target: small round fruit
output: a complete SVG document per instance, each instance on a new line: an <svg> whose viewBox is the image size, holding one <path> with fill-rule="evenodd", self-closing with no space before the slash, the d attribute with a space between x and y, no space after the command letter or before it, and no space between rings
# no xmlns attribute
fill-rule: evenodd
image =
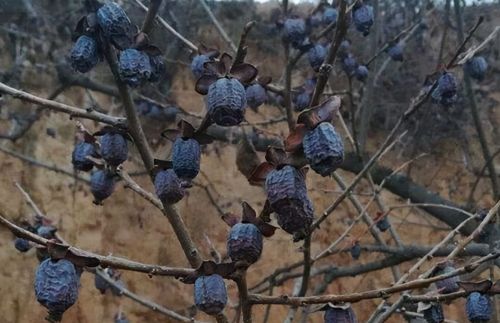
<svg viewBox="0 0 500 323"><path fill-rule="evenodd" d="M201 150L200 144L195 139L178 137L175 141L173 145L172 152L172 163L173 169L177 175L181 179L186 179L190 180L195 178L199 172L200 168Z"/></svg>
<svg viewBox="0 0 500 323"><path fill-rule="evenodd" d="M94 172L91 176L91 181L90 185L91 187L91 191L94 197L94 201L97 205L107 198L113 193L115 186L115 180L113 174L106 170L99 170Z"/></svg>
<svg viewBox="0 0 500 323"><path fill-rule="evenodd" d="M327 122L323 122L312 130L306 133L303 139L303 146L304 154L311 167L314 171L322 176L328 176L342 164L344 156L344 149L343 142L339 134L335 130L331 123Z"/></svg>
<svg viewBox="0 0 500 323"><path fill-rule="evenodd" d="M259 259L262 252L263 244L263 238L261 233L255 225L251 223L238 223L231 228L227 241L227 248L229 257L234 261L245 261L249 264L253 264Z"/></svg>
<svg viewBox="0 0 500 323"><path fill-rule="evenodd" d="M233 126L237 125L243 121L244 117L246 103L246 91L240 81L234 78L222 78L210 85L207 97L207 102L208 112L213 121L220 126Z"/></svg>
<svg viewBox="0 0 500 323"><path fill-rule="evenodd" d="M194 298L196 307L200 310L210 315L214 315L222 312L227 302L227 292L225 283L222 277L216 274L206 276L201 276L196 279L194 287Z"/></svg>
<svg viewBox="0 0 500 323"><path fill-rule="evenodd" d="M14 245L16 249L20 252L24 253L30 250L32 246L28 240L21 238L16 238L14 242Z"/></svg>
<svg viewBox="0 0 500 323"><path fill-rule="evenodd" d="M110 165L117 166L121 164L127 160L128 156L128 146L127 141L123 135L119 133L113 132L108 132L101 136L100 141L100 150L102 158Z"/></svg>
<svg viewBox="0 0 500 323"><path fill-rule="evenodd" d="M473 292L468 295L466 303L466 312L468 320L473 323L486 323L490 321L492 317L492 303L490 297L487 295L482 294L478 292Z"/></svg>
<svg viewBox="0 0 500 323"><path fill-rule="evenodd" d="M155 177L154 183L156 194L163 203L169 204L173 204L178 202L183 198L185 193L180 180L177 175L173 169L166 169L168 170L163 170L157 173Z"/></svg>
<svg viewBox="0 0 500 323"><path fill-rule="evenodd" d="M97 41L93 38L85 35L83 35L78 38L73 47L70 54L70 61L72 68L81 73L85 73L89 72L92 68L96 66L99 60L98 49Z"/></svg>
<svg viewBox="0 0 500 323"><path fill-rule="evenodd" d="M84 142L80 142L76 144L72 153L72 164L76 170L85 171L89 171L93 168L94 164L91 160L86 157L97 157L96 147L91 143Z"/></svg>

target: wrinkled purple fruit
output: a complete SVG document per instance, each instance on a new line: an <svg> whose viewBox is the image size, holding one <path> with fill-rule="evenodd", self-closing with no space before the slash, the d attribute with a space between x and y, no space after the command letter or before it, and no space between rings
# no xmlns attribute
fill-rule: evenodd
<svg viewBox="0 0 500 323"><path fill-rule="evenodd" d="M399 61L402 62L403 60L403 49L401 45L400 44L396 44L388 48L387 52L391 59L395 61Z"/></svg>
<svg viewBox="0 0 500 323"><path fill-rule="evenodd" d="M436 281L435 284L438 290L443 294L447 294L452 293L458 291L460 287L459 287L458 283L461 279L457 276L453 276L453 277L446 278L442 280ZM452 266L449 265L438 271L436 275L441 275L449 273L455 270L456 269Z"/></svg>
<svg viewBox="0 0 500 323"><path fill-rule="evenodd" d="M353 76L355 73L358 65L353 55L349 53L343 58L341 63L343 71L349 76Z"/></svg>
<svg viewBox="0 0 500 323"><path fill-rule="evenodd" d="M384 232L390 228L390 223L387 217L388 216L384 216L383 218L376 222L376 225L379 230L383 232Z"/></svg>
<svg viewBox="0 0 500 323"><path fill-rule="evenodd" d="M206 55L201 54L193 57L190 67L193 74L196 78L200 78L201 76L207 72L207 71L204 66L204 63L211 61L210 57Z"/></svg>
<svg viewBox="0 0 500 323"><path fill-rule="evenodd" d="M306 91L303 91L294 97L294 107L295 111L299 112L309 107L310 102L312 98L310 93Z"/></svg>
<svg viewBox="0 0 500 323"><path fill-rule="evenodd" d="M444 72L437 81L437 85L431 95L434 102L438 103L444 106L449 106L456 102L457 98L457 82L455 77L452 73Z"/></svg>
<svg viewBox="0 0 500 323"><path fill-rule="evenodd" d="M355 260L359 259L359 258L361 254L361 247L359 243L357 242L354 244L353 244L350 250L351 257Z"/></svg>
<svg viewBox="0 0 500 323"><path fill-rule="evenodd" d="M89 171L93 169L94 163L86 157L97 157L97 153L95 147L92 143L80 142L76 144L72 153L72 164L76 170L85 171Z"/></svg>
<svg viewBox="0 0 500 323"><path fill-rule="evenodd" d="M307 190L304 176L294 167L287 165L282 168L271 171L266 177L265 186L267 197L273 210L277 215L278 225L285 231L291 234L294 234L308 229L313 220L313 208L312 203L307 194Z"/></svg>
<svg viewBox="0 0 500 323"><path fill-rule="evenodd" d="M113 193L115 186L115 180L113 174L106 170L98 170L91 174L90 187L92 193L94 197L94 203L99 204Z"/></svg>
<svg viewBox="0 0 500 323"><path fill-rule="evenodd" d="M367 79L368 75L369 72L367 67L364 65L358 65L355 71L355 76L359 81L363 82Z"/></svg>
<svg viewBox="0 0 500 323"><path fill-rule="evenodd" d="M72 68L81 73L85 73L89 72L92 68L96 66L99 60L98 50L98 46L96 40L91 37L83 35L78 38L73 47L70 54L70 61Z"/></svg>
<svg viewBox="0 0 500 323"><path fill-rule="evenodd" d="M21 238L16 238L14 241L14 245L16 249L20 252L24 253L30 250L32 246L28 240Z"/></svg>
<svg viewBox="0 0 500 323"><path fill-rule="evenodd" d="M353 11L353 18L354 24L356 28L359 32L362 32L364 36L368 36L370 29L374 22L374 18L373 7L369 5L363 5L356 7Z"/></svg>
<svg viewBox="0 0 500 323"><path fill-rule="evenodd" d="M464 64L464 71L473 78L479 81L481 81L484 79L488 66L487 62L483 56L476 56L469 60Z"/></svg>
<svg viewBox="0 0 500 323"><path fill-rule="evenodd" d="M432 303L431 306L423 310L424 319L429 323L439 323L444 322L444 316L442 307L440 303Z"/></svg>
<svg viewBox="0 0 500 323"><path fill-rule="evenodd" d="M200 169L201 150L200 145L195 139L178 137L175 141L173 145L172 152L172 163L173 169L177 175L181 179L186 179L190 180L196 177Z"/></svg>
<svg viewBox="0 0 500 323"><path fill-rule="evenodd" d="M105 37L109 38L116 43L123 45L131 45L132 43L130 36L136 32L134 27L124 10L115 2L108 2L97 10L97 21Z"/></svg>
<svg viewBox="0 0 500 323"><path fill-rule="evenodd" d="M210 315L214 315L222 312L227 302L227 293L225 283L222 277L216 274L206 276L201 276L196 279L194 287L194 298L196 307L200 310Z"/></svg>
<svg viewBox="0 0 500 323"><path fill-rule="evenodd" d="M327 48L321 44L317 44L308 50L308 59L310 64L313 69L313 70L318 71L321 66L322 65L327 54Z"/></svg>
<svg viewBox="0 0 500 323"><path fill-rule="evenodd" d="M113 132L108 132L100 137L100 150L102 158L110 165L117 166L121 164L127 160L128 156L128 146L127 141L123 135L119 133Z"/></svg>
<svg viewBox="0 0 500 323"><path fill-rule="evenodd" d="M284 21L283 30L283 36L285 40L289 42L295 47L300 46L303 42L306 36L306 27L305 20L301 18L289 18Z"/></svg>
<svg viewBox="0 0 500 323"><path fill-rule="evenodd" d="M323 122L314 129L306 133L303 139L303 148L306 159L314 171L322 176L328 176L342 164L344 156L344 148L342 139L331 124L327 122Z"/></svg>
<svg viewBox="0 0 500 323"><path fill-rule="evenodd" d="M487 295L482 294L478 292L473 292L467 296L466 307L466 312L468 320L473 323L486 323L490 321L492 317L492 303L490 297Z"/></svg>
<svg viewBox="0 0 500 323"><path fill-rule="evenodd" d="M75 303L78 297L79 277L73 264L67 260L63 259L55 261L51 259L45 259L38 267L36 271L34 284L35 294L38 302L48 309L50 318L56 321L60 320L64 312Z"/></svg>
<svg viewBox="0 0 500 323"><path fill-rule="evenodd" d="M163 170L157 173L155 177L154 183L156 194L163 203L169 204L173 204L178 202L183 198L185 193L184 189L181 184L181 181L173 169L166 169L168 170Z"/></svg>
<svg viewBox="0 0 500 323"><path fill-rule="evenodd" d="M238 223L231 228L227 241L227 248L229 257L234 261L244 261L250 264L255 263L260 257L263 247L263 238L261 233L255 225L251 223Z"/></svg>
<svg viewBox="0 0 500 323"><path fill-rule="evenodd" d="M336 9L334 8L327 8L323 13L323 18L322 16L323 24L328 25L336 22L338 17L338 13Z"/></svg>
<svg viewBox="0 0 500 323"><path fill-rule="evenodd" d="M219 126L233 126L237 125L243 121L244 117L246 103L246 92L244 86L236 78L222 78L210 85L207 97L207 102L208 112L212 120Z"/></svg>
<svg viewBox="0 0 500 323"><path fill-rule="evenodd" d="M346 308L340 307L333 307L329 306L326 310L324 316L324 322L327 323L356 323L358 322L355 314L353 310L350 306Z"/></svg>
<svg viewBox="0 0 500 323"><path fill-rule="evenodd" d="M137 87L143 84L150 79L152 74L153 70L151 65L149 56L145 53L141 51L134 49L126 49L120 53L119 64L119 70L121 79L131 87Z"/></svg>
<svg viewBox="0 0 500 323"><path fill-rule="evenodd" d="M256 109L267 101L267 96L266 89L260 84L255 84L248 86L246 89L246 97L247 105L251 108L255 110Z"/></svg>

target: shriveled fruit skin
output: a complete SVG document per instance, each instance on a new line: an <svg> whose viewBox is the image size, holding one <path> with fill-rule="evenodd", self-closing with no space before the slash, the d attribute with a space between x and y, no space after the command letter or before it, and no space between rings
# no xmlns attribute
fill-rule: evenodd
<svg viewBox="0 0 500 323"><path fill-rule="evenodd" d="M193 57L190 67L193 74L196 78L198 78L202 76L206 71L204 67L204 63L210 61L210 58L206 55L201 54Z"/></svg>
<svg viewBox="0 0 500 323"><path fill-rule="evenodd" d="M155 82L159 81L161 77L165 74L166 70L165 64L162 56L160 55L149 55L148 54L151 67L151 74L148 80L150 82Z"/></svg>
<svg viewBox="0 0 500 323"><path fill-rule="evenodd" d="M457 276L453 276L453 277L446 278L442 280L436 281L435 284L438 290L443 294L447 294L455 292L459 290L459 286L458 283L461 279ZM453 266L447 266L437 273L437 275L447 274L455 270Z"/></svg>
<svg viewBox="0 0 500 323"><path fill-rule="evenodd" d="M222 78L210 85L207 97L207 102L208 112L213 121L220 126L233 126L237 125L243 121L244 117L246 103L246 92L244 87L237 79L231 78Z"/></svg>
<svg viewBox="0 0 500 323"><path fill-rule="evenodd" d="M185 192L181 185L181 182L177 175L173 169L168 169L160 171L156 174L154 183L156 194L162 202L168 204L172 204L176 203L181 200L184 196Z"/></svg>
<svg viewBox="0 0 500 323"><path fill-rule="evenodd" d="M346 309L329 307L325 312L324 317L324 322L327 323L356 323L358 322L355 314L352 308L350 307Z"/></svg>
<svg viewBox="0 0 500 323"><path fill-rule="evenodd" d="M48 309L50 316L54 318L60 318L65 311L75 303L78 297L79 279L75 268L73 264L67 260L63 259L55 261L51 259L45 259L38 267L36 271L34 285L35 294L38 302Z"/></svg>
<svg viewBox="0 0 500 323"><path fill-rule="evenodd" d="M311 224L313 220L313 206L307 194L307 190L304 178L304 176L295 168L286 164L283 168L271 171L266 177L265 186L267 196L272 208L277 215L278 224L282 229L291 234L295 233L308 228Z"/></svg>
<svg viewBox="0 0 500 323"><path fill-rule="evenodd" d="M444 72L439 78L437 82L437 86L432 93L432 97L433 101L438 103L444 106L449 106L456 102L457 98L457 82L455 76L449 72Z"/></svg>
<svg viewBox="0 0 500 323"><path fill-rule="evenodd" d="M481 81L484 79L486 72L488 68L488 64L483 56L476 56L469 60L464 64L464 71L468 74L473 78L479 81Z"/></svg>
<svg viewBox="0 0 500 323"><path fill-rule="evenodd" d="M439 323L444 322L444 316L442 307L440 303L433 303L431 306L423 311L424 319L429 323Z"/></svg>
<svg viewBox="0 0 500 323"><path fill-rule="evenodd" d="M344 156L344 148L342 139L331 124L327 122L323 122L312 130L306 133L303 139L303 147L305 156L311 167L315 172L323 176L328 176L342 164Z"/></svg>
<svg viewBox="0 0 500 323"><path fill-rule="evenodd" d="M177 175L181 179L194 179L197 175L200 169L201 150L200 145L195 139L188 138L186 139L178 137L175 141L172 150L172 161L173 169Z"/></svg>
<svg viewBox="0 0 500 323"><path fill-rule="evenodd" d="M260 257L263 247L263 238L261 233L255 225L250 223L238 223L231 228L227 241L227 246L228 254L233 261L245 261L250 264L255 263Z"/></svg>
<svg viewBox="0 0 500 323"><path fill-rule="evenodd" d="M283 33L284 38L294 46L301 45L304 40L306 36L306 27L305 20L301 18L289 18L284 21L284 35Z"/></svg>
<svg viewBox="0 0 500 323"><path fill-rule="evenodd" d="M99 203L107 198L113 193L115 185L115 180L112 174L105 170L99 170L94 172L91 176L91 182L90 184L92 193L96 202Z"/></svg>
<svg viewBox="0 0 500 323"><path fill-rule="evenodd" d="M469 294L467 298L466 305L466 312L468 320L473 323L485 323L490 321L492 317L492 303L490 297L487 295L482 294L478 292L474 292Z"/></svg>
<svg viewBox="0 0 500 323"><path fill-rule="evenodd" d="M94 163L86 157L96 157L97 153L94 145L90 143L84 142L80 142L76 144L72 153L72 163L75 169L82 171L89 171L94 167Z"/></svg>
<svg viewBox="0 0 500 323"><path fill-rule="evenodd" d="M222 312L227 302L227 293L225 283L222 277L216 274L206 276L201 276L196 279L194 287L194 298L196 307L200 310L210 315L213 315Z"/></svg>
<svg viewBox="0 0 500 323"><path fill-rule="evenodd" d="M98 50L98 46L96 40L91 37L83 35L78 38L73 47L70 54L70 61L72 68L81 73L85 73L89 72L92 68L96 66L99 60Z"/></svg>
<svg viewBox="0 0 500 323"><path fill-rule="evenodd" d="M317 44L308 50L308 59L310 64L313 69L313 70L318 71L322 64L327 54L327 48L321 44Z"/></svg>
<svg viewBox="0 0 500 323"><path fill-rule="evenodd" d="M336 9L334 8L327 8L323 13L323 23L327 25L328 25L337 21L338 13Z"/></svg>
<svg viewBox="0 0 500 323"><path fill-rule="evenodd" d="M254 84L249 86L246 88L246 97L247 105L251 108L255 109L266 102L267 100L267 95L266 90L262 85L258 84Z"/></svg>
<svg viewBox="0 0 500 323"><path fill-rule="evenodd" d="M400 44L395 44L389 48L387 52L391 59L395 61L403 61L403 49Z"/></svg>
<svg viewBox="0 0 500 323"><path fill-rule="evenodd" d="M97 11L97 21L105 37L113 39L123 39L135 33L134 28L130 20L125 12L117 3L113 2L108 2L101 7Z"/></svg>
<svg viewBox="0 0 500 323"><path fill-rule="evenodd" d="M294 101L294 107L295 111L299 112L302 111L308 107L310 107L309 106L311 99L311 95L309 92L305 91L295 96Z"/></svg>
<svg viewBox="0 0 500 323"><path fill-rule="evenodd" d="M16 238L14 242L14 245L16 249L20 252L24 252L22 253L29 251L31 248L31 246L28 240L21 238Z"/></svg>
<svg viewBox="0 0 500 323"><path fill-rule="evenodd" d="M121 79L131 87L137 87L143 84L150 79L153 72L149 56L145 53L141 51L134 49L130 48L125 50L120 53L119 64L119 70Z"/></svg>
<svg viewBox="0 0 500 323"><path fill-rule="evenodd" d="M373 7L369 5L361 5L353 10L353 19L355 26L358 31L363 33L364 37L368 35L371 27L373 25L374 19Z"/></svg>
<svg viewBox="0 0 500 323"><path fill-rule="evenodd" d="M117 166L121 164L127 160L128 156L128 146L127 141L124 136L118 133L105 133L100 139L100 151L103 158L107 163L113 166Z"/></svg>

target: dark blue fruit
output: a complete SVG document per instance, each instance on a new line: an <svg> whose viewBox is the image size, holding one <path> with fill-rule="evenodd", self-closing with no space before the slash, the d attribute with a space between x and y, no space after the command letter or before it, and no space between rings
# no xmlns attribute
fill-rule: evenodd
<svg viewBox="0 0 500 323"><path fill-rule="evenodd" d="M374 22L374 18L373 7L369 5L361 5L353 10L353 19L355 26L358 31L363 33L364 36L368 36L370 29Z"/></svg>
<svg viewBox="0 0 500 323"><path fill-rule="evenodd" d="M231 228L227 241L227 248L229 257L234 261L245 261L249 264L255 263L259 259L262 252L263 244L263 238L261 233L255 225L250 223L238 223Z"/></svg>
<svg viewBox="0 0 500 323"><path fill-rule="evenodd" d="M248 86L246 89L246 98L247 104L250 108L255 109L256 109L267 101L267 96L266 89L260 84L255 84Z"/></svg>
<svg viewBox="0 0 500 323"><path fill-rule="evenodd" d="M476 56L469 60L464 64L464 71L473 78L481 82L484 78L488 67L488 65L484 57L480 56Z"/></svg>
<svg viewBox="0 0 500 323"><path fill-rule="evenodd" d="M266 177L265 186L267 197L273 210L277 215L278 223L282 229L291 234L307 229L311 224L313 220L313 206L307 194L307 190L304 176L294 167L287 165L282 168L271 171Z"/></svg>
<svg viewBox="0 0 500 323"><path fill-rule="evenodd" d="M216 274L206 276L201 276L196 279L194 287L194 298L196 307L200 310L210 315L214 315L222 312L227 302L227 293L225 283L222 277Z"/></svg>
<svg viewBox="0 0 500 323"><path fill-rule="evenodd" d="M432 303L429 307L422 311L425 320L429 323L439 323L444 322L444 316L442 307L440 303Z"/></svg>
<svg viewBox="0 0 500 323"><path fill-rule="evenodd" d="M336 307L329 306L326 310L324 316L324 323L358 323L357 319L352 307L348 306L334 306Z"/></svg>
<svg viewBox="0 0 500 323"><path fill-rule="evenodd" d="M63 313L76 302L78 296L79 278L73 264L67 260L63 259L58 260L46 259L38 267L35 276L34 286L36 298L39 303L48 309L50 317L57 321L61 319Z"/></svg>
<svg viewBox="0 0 500 323"><path fill-rule="evenodd" d="M294 46L298 46L303 43L306 36L306 27L305 20L301 18L289 18L284 21L283 31L284 33L283 35L285 40L289 42Z"/></svg>
<svg viewBox="0 0 500 323"><path fill-rule="evenodd" d="M29 241L25 239L21 238L16 238L14 242L14 245L17 250L24 253L25 252L29 251L31 249L31 245Z"/></svg>
<svg viewBox="0 0 500 323"><path fill-rule="evenodd" d="M143 84L150 79L153 72L149 56L145 53L141 51L134 49L126 49L120 53L119 64L120 76L123 81L132 87L137 87Z"/></svg>
<svg viewBox="0 0 500 323"><path fill-rule="evenodd" d="M165 74L166 70L164 61L161 55L154 55L156 56L149 55L149 59L151 67L151 74L148 80L150 82L155 82L159 81L164 74Z"/></svg>
<svg viewBox="0 0 500 323"><path fill-rule="evenodd" d="M403 61L403 50L402 46L398 43L388 48L387 52L391 59L395 61Z"/></svg>
<svg viewBox="0 0 500 323"><path fill-rule="evenodd" d="M83 73L89 72L92 68L96 66L99 60L98 50L98 46L96 40L86 35L81 35L77 40L72 49L70 54L70 58L71 66L77 71Z"/></svg>
<svg viewBox="0 0 500 323"><path fill-rule="evenodd" d="M368 75L369 72L367 67L364 65L358 65L355 71L355 76L359 81L363 82L367 79Z"/></svg>
<svg viewBox="0 0 500 323"><path fill-rule="evenodd" d="M46 239L52 239L56 236L54 235L57 230L55 227L48 225L42 225L37 228L36 234Z"/></svg>
<svg viewBox="0 0 500 323"><path fill-rule="evenodd" d="M156 174L154 183L156 194L163 203L169 204L173 204L178 202L183 198L185 193L183 188L181 185L181 181L173 169L169 169L160 171Z"/></svg>
<svg viewBox="0 0 500 323"><path fill-rule="evenodd" d="M344 148L342 139L331 124L327 122L323 122L314 129L306 133L303 139L303 148L305 156L311 167L315 172L323 176L328 176L342 164L344 156Z"/></svg>
<svg viewBox="0 0 500 323"><path fill-rule="evenodd" d="M327 48L321 44L317 44L308 50L308 59L311 66L315 71L318 71L327 55Z"/></svg>
<svg viewBox="0 0 500 323"><path fill-rule="evenodd" d="M303 91L294 97L294 107L295 111L299 112L309 107L309 106L311 99L311 93L307 91Z"/></svg>
<svg viewBox="0 0 500 323"><path fill-rule="evenodd" d="M376 222L376 225L379 230L383 232L384 232L390 228L390 223L387 217L388 216L384 216L384 217Z"/></svg>
<svg viewBox="0 0 500 323"><path fill-rule="evenodd" d="M337 21L338 13L336 9L332 8L327 8L323 13L323 23L327 25L328 25Z"/></svg>
<svg viewBox="0 0 500 323"><path fill-rule="evenodd" d="M435 284L438 290L443 294L447 294L455 292L459 290L459 286L458 283L461 279L457 276L453 276L453 277L446 278L442 280L436 281ZM449 273L455 270L455 269L452 265L447 265L442 269L438 271L436 275L441 275Z"/></svg>
<svg viewBox="0 0 500 323"><path fill-rule="evenodd" d="M194 179L197 175L199 171L200 167L201 149L199 143L195 139L178 137L175 141L173 145L172 152L172 161L173 169L177 175L181 179Z"/></svg>
<svg viewBox="0 0 500 323"><path fill-rule="evenodd" d="M343 58L341 63L343 71L349 76L353 76L355 72L358 65L353 55L349 53Z"/></svg>
<svg viewBox="0 0 500 323"><path fill-rule="evenodd" d="M206 55L201 54L193 57L190 67L193 74L196 78L198 78L202 76L206 71L205 66L204 68L204 63L210 61L211 59Z"/></svg>
<svg viewBox="0 0 500 323"><path fill-rule="evenodd" d="M178 113L180 112L180 109L174 105L170 106L162 107L164 106L159 106L151 102L144 100L135 100L135 106L139 115L152 119L156 121L163 121L174 122Z"/></svg>
<svg viewBox="0 0 500 323"><path fill-rule="evenodd" d="M244 87L237 79L231 78L222 78L210 85L207 97L207 102L208 112L213 121L220 126L233 126L237 125L243 121L244 117L246 102L246 92Z"/></svg>
<svg viewBox="0 0 500 323"><path fill-rule="evenodd" d="M93 168L94 164L91 160L86 157L96 157L97 153L94 144L85 142L80 142L76 144L72 153L72 163L75 169L82 171L89 171Z"/></svg>
<svg viewBox="0 0 500 323"><path fill-rule="evenodd" d="M100 141L100 150L102 158L110 165L114 166L118 166L127 160L128 154L128 146L127 141L123 135L119 133L113 132L108 132L101 136Z"/></svg>
<svg viewBox="0 0 500 323"><path fill-rule="evenodd" d="M437 82L437 86L432 93L432 97L433 101L439 103L444 106L449 106L456 102L457 98L457 82L455 77L452 73L446 72L440 76Z"/></svg>
<svg viewBox="0 0 500 323"><path fill-rule="evenodd" d="M99 170L92 173L90 187L91 185L91 191L94 197L94 202L98 204L107 198L113 193L115 185L115 180L113 174L106 170Z"/></svg>
<svg viewBox="0 0 500 323"><path fill-rule="evenodd" d="M319 13L316 13L308 18L306 22L308 25L309 26L313 28L320 26L323 22L323 15Z"/></svg>
<svg viewBox="0 0 500 323"><path fill-rule="evenodd" d="M352 246L350 250L350 251L352 258L356 260L359 259L359 258L361 254L361 247L359 243L360 242L355 242Z"/></svg>
<svg viewBox="0 0 500 323"><path fill-rule="evenodd" d="M97 14L97 21L105 37L120 43L131 43L128 39L131 35L135 33L135 29L130 20L125 12L117 3L113 2L109 2L98 9Z"/></svg>
<svg viewBox="0 0 500 323"><path fill-rule="evenodd" d="M478 292L474 292L469 294L467 298L466 307L466 312L468 320L473 323L486 323L490 321L492 316L492 303L490 297L487 295L482 294Z"/></svg>

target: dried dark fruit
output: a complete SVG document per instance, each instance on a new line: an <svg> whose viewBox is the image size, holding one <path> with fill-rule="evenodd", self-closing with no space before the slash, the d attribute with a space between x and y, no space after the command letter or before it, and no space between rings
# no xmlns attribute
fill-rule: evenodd
<svg viewBox="0 0 500 323"><path fill-rule="evenodd" d="M78 38L73 47L70 54L70 58L71 66L77 71L81 73L89 72L92 68L96 66L99 60L98 47L96 40L94 38L84 35L83 35Z"/></svg>
<svg viewBox="0 0 500 323"><path fill-rule="evenodd" d="M173 145L172 152L172 165L173 169L177 175L181 179L194 179L197 175L200 169L200 165L201 151L200 144L195 139L178 137L175 141Z"/></svg>
<svg viewBox="0 0 500 323"><path fill-rule="evenodd" d="M306 27L305 20L301 18L289 18L284 21L283 28L283 35L284 39L292 44L292 46L296 47L301 45L305 39L306 35Z"/></svg>
<svg viewBox="0 0 500 323"><path fill-rule="evenodd" d="M368 36L370 29L374 22L374 18L373 7L369 5L361 4L362 5L356 4L353 10L353 19L355 26L358 31L363 33L364 36Z"/></svg>
<svg viewBox="0 0 500 323"><path fill-rule="evenodd" d="M355 73L358 65L353 55L349 53L344 57L342 59L342 63L341 61L342 68L347 75L349 76L353 76Z"/></svg>
<svg viewBox="0 0 500 323"><path fill-rule="evenodd" d="M376 225L379 230L383 232L384 232L390 228L390 223L387 217L388 216L384 216L376 222Z"/></svg>
<svg viewBox="0 0 500 323"><path fill-rule="evenodd" d="M358 65L354 73L356 77L359 81L363 82L367 79L368 75L369 72L367 67L364 65Z"/></svg>
<svg viewBox="0 0 500 323"><path fill-rule="evenodd" d="M76 302L78 296L79 280L75 267L72 263L67 260L63 259L58 260L46 259L38 267L35 276L34 286L36 298L39 303L48 309L49 313L49 317L55 321L60 321L64 312Z"/></svg>
<svg viewBox="0 0 500 323"><path fill-rule="evenodd" d="M459 286L458 283L461 279L457 276L453 276L453 277L446 278L442 280L436 281L435 284L440 293L445 294L447 294L455 292L459 290ZM455 270L454 266L449 265L445 265L444 268L441 269L436 272L436 275L440 275L447 274Z"/></svg>
<svg viewBox="0 0 500 323"><path fill-rule="evenodd" d="M317 173L323 176L328 176L342 164L344 156L344 149L343 142L339 134L335 130L331 123L323 122L314 129L306 133L303 139L303 147L305 156L312 169Z"/></svg>
<svg viewBox="0 0 500 323"><path fill-rule="evenodd" d="M425 320L429 323L439 323L444 322L444 316L442 307L440 303L429 303L431 304L426 304L425 303L424 308L421 312L423 313L424 317Z"/></svg>
<svg viewBox="0 0 500 323"><path fill-rule="evenodd" d="M308 59L310 64L313 69L313 70L318 71L327 55L327 48L321 44L317 44L315 45L309 49L308 54Z"/></svg>
<svg viewBox="0 0 500 323"><path fill-rule="evenodd" d="M349 51L351 47L351 42L348 40L346 39L342 41L339 47L339 55L343 55L345 56Z"/></svg>
<svg viewBox="0 0 500 323"><path fill-rule="evenodd" d="M352 258L356 260L359 259L361 252L361 247L358 241L356 241L351 247L350 251Z"/></svg>
<svg viewBox="0 0 500 323"><path fill-rule="evenodd" d="M103 134L99 140L100 144L100 152L102 157L108 164L113 166L117 166L121 164L128 159L128 146L127 141L121 133L111 131Z"/></svg>
<svg viewBox="0 0 500 323"><path fill-rule="evenodd" d="M452 73L448 72L444 72L439 78L437 82L437 85L432 94L433 101L438 103L444 106L449 106L456 102L457 98L457 82L455 77Z"/></svg>
<svg viewBox="0 0 500 323"><path fill-rule="evenodd" d="M161 55L149 55L148 54L151 67L151 74L148 80L150 82L155 82L159 81L166 71L165 63Z"/></svg>
<svg viewBox="0 0 500 323"><path fill-rule="evenodd" d="M97 152L94 144L86 142L80 142L76 144L72 153L72 163L75 169L82 171L89 171L93 168L94 164L92 160L91 160L86 157L97 157Z"/></svg>
<svg viewBox="0 0 500 323"><path fill-rule="evenodd" d="M208 112L212 120L219 126L233 126L237 125L243 121L244 117L246 102L246 92L244 87L236 78L220 78L215 83L211 84L208 90L207 101Z"/></svg>
<svg viewBox="0 0 500 323"><path fill-rule="evenodd" d="M328 25L337 21L338 13L336 9L334 8L326 8L323 13L323 15L322 20L325 25Z"/></svg>
<svg viewBox="0 0 500 323"><path fill-rule="evenodd" d="M263 244L263 239L262 234L257 227L257 226L251 223L236 223L231 229L227 241L227 248L229 257L234 261L244 261L249 264L253 264L259 259L262 252Z"/></svg>
<svg viewBox="0 0 500 323"><path fill-rule="evenodd" d="M119 64L119 70L121 79L125 82L132 87L137 87L143 84L150 79L153 72L149 56L145 53L141 51L134 49L130 48L125 50L120 53Z"/></svg>
<svg viewBox="0 0 500 323"><path fill-rule="evenodd" d="M99 204L113 193L115 186L115 179L113 175L107 170L96 170L91 176L90 184L92 193L94 197L94 203Z"/></svg>
<svg viewBox="0 0 500 323"><path fill-rule="evenodd" d="M265 88L260 84L255 84L248 86L246 89L246 98L247 104L250 108L255 109L256 109L267 101L267 93Z"/></svg>
<svg viewBox="0 0 500 323"><path fill-rule="evenodd" d="M204 66L205 63L211 61L211 59L209 56L202 54L193 57L190 67L193 74L196 78L200 77L207 72L207 71Z"/></svg>
<svg viewBox="0 0 500 323"><path fill-rule="evenodd" d="M14 245L17 250L24 253L30 250L32 246L28 240L21 238L16 238L14 242Z"/></svg>
<svg viewBox="0 0 500 323"><path fill-rule="evenodd" d="M349 303L344 305L328 305L325 311L324 318L325 323L358 323L355 313Z"/></svg>
<svg viewBox="0 0 500 323"><path fill-rule="evenodd" d="M472 323L486 323L490 321L492 317L492 304L491 300L489 296L478 292L473 292L468 295L466 303L466 312L468 320Z"/></svg>
<svg viewBox="0 0 500 323"><path fill-rule="evenodd" d="M397 43L387 49L387 52L389 56L390 56L392 60L402 62L403 60L403 50L402 46L398 43Z"/></svg>
<svg viewBox="0 0 500 323"><path fill-rule="evenodd" d="M113 43L121 49L126 48L132 45L132 35L136 33L136 29L132 24L124 10L115 2L108 2L97 10L97 21L105 37L109 38Z"/></svg>
<svg viewBox="0 0 500 323"><path fill-rule="evenodd" d="M304 91L294 97L294 107L295 111L299 112L309 107L312 96L310 92Z"/></svg>
<svg viewBox="0 0 500 323"><path fill-rule="evenodd" d="M169 204L173 204L178 202L183 198L185 193L184 189L181 184L181 181L173 169L167 169L161 171L156 174L155 178L154 183L156 194L163 203Z"/></svg>
<svg viewBox="0 0 500 323"><path fill-rule="evenodd" d="M41 225L43 226L39 226L36 231L36 234L46 239L53 239L55 236L55 232L58 230L54 227L49 225Z"/></svg>
<svg viewBox="0 0 500 323"><path fill-rule="evenodd" d="M194 298L196 307L200 310L210 315L214 315L222 312L227 302L227 293L225 283L222 277L216 274L206 276L201 276L196 279L194 287Z"/></svg>
<svg viewBox="0 0 500 323"><path fill-rule="evenodd" d="M469 60L464 64L464 71L473 78L479 81L481 81L484 79L488 66L487 62L483 56L476 56Z"/></svg>
<svg viewBox="0 0 500 323"><path fill-rule="evenodd" d="M267 198L274 212L276 211L278 223L282 229L291 234L293 234L308 229L313 220L313 208L312 203L307 194L307 190L304 175L298 170L291 166L287 165L279 169L273 170L267 175L265 183L265 189L267 194Z"/></svg>

